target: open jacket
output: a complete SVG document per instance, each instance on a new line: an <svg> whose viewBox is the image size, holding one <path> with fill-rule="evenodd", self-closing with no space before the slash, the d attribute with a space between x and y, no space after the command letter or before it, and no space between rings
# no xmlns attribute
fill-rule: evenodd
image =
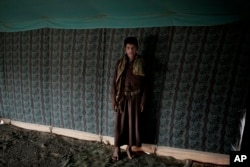
<svg viewBox="0 0 250 167"><path fill-rule="evenodd" d="M116 65L114 77L113 81L112 92L112 104L113 108L115 111L120 110L120 109L119 105L122 103L124 96L124 90L125 74L127 69L128 63L128 59L127 55L124 55L123 57L119 59ZM132 62L132 74L139 77L140 78L145 82L145 79L144 79L146 75L145 72L144 61L141 56L137 55L136 55L134 60ZM140 89L142 97L141 104L144 107L146 95L146 91L145 84L144 82L139 88L134 88L136 89Z"/></svg>

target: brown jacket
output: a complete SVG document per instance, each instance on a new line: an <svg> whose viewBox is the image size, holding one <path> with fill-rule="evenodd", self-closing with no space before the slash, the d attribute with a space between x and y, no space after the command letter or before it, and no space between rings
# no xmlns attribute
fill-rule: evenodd
<svg viewBox="0 0 250 167"><path fill-rule="evenodd" d="M141 56L137 55L136 55L135 59L131 62L128 62L128 59L126 55L125 55L117 61L114 76L112 90L112 106L114 110L115 111L119 110L123 100L124 96L124 91L135 91L140 90L140 95L142 96L141 101L141 106L143 106L144 108L146 96L146 89L145 76L146 78L144 61Z"/></svg>

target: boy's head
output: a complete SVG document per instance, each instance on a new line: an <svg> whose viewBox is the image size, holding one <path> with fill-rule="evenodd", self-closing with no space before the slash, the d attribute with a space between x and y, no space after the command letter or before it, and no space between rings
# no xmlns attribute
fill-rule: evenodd
<svg viewBox="0 0 250 167"><path fill-rule="evenodd" d="M138 43L137 38L133 37L127 37L124 41L124 46L125 48L127 44L132 44L136 46L138 49Z"/></svg>
<svg viewBox="0 0 250 167"><path fill-rule="evenodd" d="M136 38L134 37L127 37L124 41L124 49L125 53L128 57L130 61L134 60L135 57L137 53L138 49L138 42Z"/></svg>

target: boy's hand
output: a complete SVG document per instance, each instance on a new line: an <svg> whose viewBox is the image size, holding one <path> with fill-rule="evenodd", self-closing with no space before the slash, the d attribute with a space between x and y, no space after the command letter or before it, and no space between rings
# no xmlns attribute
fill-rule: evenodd
<svg viewBox="0 0 250 167"><path fill-rule="evenodd" d="M118 110L118 108L116 104L114 107L114 111L117 112Z"/></svg>
<svg viewBox="0 0 250 167"><path fill-rule="evenodd" d="M144 106L142 104L140 108L141 110L142 113L144 110Z"/></svg>

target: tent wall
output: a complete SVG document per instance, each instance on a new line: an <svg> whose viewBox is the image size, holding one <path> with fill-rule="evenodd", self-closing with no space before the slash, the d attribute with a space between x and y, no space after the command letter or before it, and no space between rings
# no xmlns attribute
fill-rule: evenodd
<svg viewBox="0 0 250 167"><path fill-rule="evenodd" d="M136 36L140 42L139 51L144 57L147 63L150 92L146 110L143 114L144 120L144 143L153 143L158 145L220 153L229 153L231 145L235 144L239 111L246 109L246 98L250 81L249 75L250 69L249 45L250 27L248 23L237 23L217 26L206 26L137 28L106 29L102 28L92 29L52 29L48 28L19 32L0 32L0 117L9 118L13 120L76 130L107 136L113 136L113 122L114 116L111 107L111 99L110 95L115 63L123 54L123 39L128 36Z"/></svg>

